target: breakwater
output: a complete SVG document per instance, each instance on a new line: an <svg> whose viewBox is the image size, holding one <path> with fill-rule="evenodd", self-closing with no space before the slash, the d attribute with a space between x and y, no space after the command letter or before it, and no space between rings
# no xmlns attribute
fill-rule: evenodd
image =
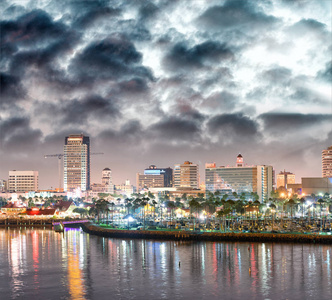
<svg viewBox="0 0 332 300"><path fill-rule="evenodd" d="M288 243L307 243L328 244L332 244L332 235L306 234L289 234L267 233L228 233L206 232L179 231L137 230L120 230L108 229L97 226L90 223L80 225L84 232L95 235L105 237L114 238L137 239L173 240L182 241L210 241L255 242L265 242Z"/></svg>

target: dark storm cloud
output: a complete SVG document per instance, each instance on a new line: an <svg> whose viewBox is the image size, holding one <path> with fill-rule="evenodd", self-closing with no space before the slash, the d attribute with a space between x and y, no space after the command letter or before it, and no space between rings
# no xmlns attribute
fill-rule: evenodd
<svg viewBox="0 0 332 300"><path fill-rule="evenodd" d="M158 122L150 126L149 130L152 134L154 136L161 140L167 141L168 140L188 141L195 140L199 139L201 134L200 122L198 121L188 120L179 118L177 117L171 116L165 118Z"/></svg>
<svg viewBox="0 0 332 300"><path fill-rule="evenodd" d="M217 93L214 93L204 100L203 105L204 107L208 107L213 111L224 112L228 112L234 110L238 101L238 99L236 95L225 90L222 91Z"/></svg>
<svg viewBox="0 0 332 300"><path fill-rule="evenodd" d="M70 50L73 45L79 40L79 35L60 22L54 22L50 16L45 12L41 10L35 10L26 14L13 21L4 21L0 23L1 37L1 43L3 51L2 60L3 65L9 64L11 73L22 77L29 66L33 66L41 69L46 68L45 72L52 70L52 66L47 67L57 56L61 55Z"/></svg>
<svg viewBox="0 0 332 300"><path fill-rule="evenodd" d="M5 73L0 73L0 106L13 102L19 101L20 100L25 96L26 92L22 86L21 81L20 83L20 78L16 76L12 76Z"/></svg>
<svg viewBox="0 0 332 300"><path fill-rule="evenodd" d="M132 78L132 79L127 81L123 81L119 83L119 87L122 92L135 94L144 92L148 90L147 81L142 78Z"/></svg>
<svg viewBox="0 0 332 300"><path fill-rule="evenodd" d="M208 41L190 48L183 42L178 43L171 49L170 53L166 56L165 61L165 65L170 66L174 69L178 70L180 67L185 68L199 68L203 67L207 63L220 63L220 60L226 60L234 58L234 53L229 49L225 43L223 44L213 41Z"/></svg>
<svg viewBox="0 0 332 300"><path fill-rule="evenodd" d="M148 30L142 22L133 19L129 19L131 20L120 21L117 23L118 29L125 36L130 40L134 42L136 41L140 42L149 41L152 39L150 31Z"/></svg>
<svg viewBox="0 0 332 300"><path fill-rule="evenodd" d="M133 120L128 120L125 124L121 126L119 130L112 129L108 129L101 132L98 136L101 139L106 141L110 143L114 143L113 147L126 145L133 144L137 145L141 143L145 140L145 134L141 124L138 120L132 119Z"/></svg>
<svg viewBox="0 0 332 300"><path fill-rule="evenodd" d="M23 152L28 149L30 149L38 145L42 136L42 132L38 129L32 129L30 126L30 120L25 117L16 117L0 121L0 130L2 143L1 144L1 149L11 149L17 151Z"/></svg>
<svg viewBox="0 0 332 300"><path fill-rule="evenodd" d="M64 25L59 22L53 22L49 15L45 11L41 10L35 10L20 17L15 21L3 21L0 23L2 43L15 43L20 46L34 46L32 47L42 46L46 42L48 43L50 40L59 39L63 34L66 29Z"/></svg>
<svg viewBox="0 0 332 300"><path fill-rule="evenodd" d="M139 12L141 20L150 20L156 17L157 14L159 10L158 6L157 6L149 1L144 1L143 0L142 5L139 10Z"/></svg>
<svg viewBox="0 0 332 300"><path fill-rule="evenodd" d="M56 122L60 122L60 129L64 126L71 126L74 124L78 125L81 124L87 127L89 121L101 121L109 119L114 119L121 116L121 114L117 106L113 100L104 98L98 95L91 95L83 99L67 99L57 103L41 103L38 105L36 105L36 114L48 116L53 114L53 118L57 118Z"/></svg>
<svg viewBox="0 0 332 300"><path fill-rule="evenodd" d="M317 73L317 78L320 79L321 79L331 84L332 82L332 59L331 61L326 63L325 68Z"/></svg>
<svg viewBox="0 0 332 300"><path fill-rule="evenodd" d="M143 77L152 80L153 78L151 71L141 65L142 59L142 54L138 52L133 44L122 35L114 35L101 41L91 43L80 53L75 57L70 68L71 72L75 73L78 77L86 77L92 80L99 79L107 79L118 80L119 78L123 78L135 76Z"/></svg>
<svg viewBox="0 0 332 300"><path fill-rule="evenodd" d="M209 131L211 135L215 136L226 137L232 139L238 136L245 137L249 139L258 136L259 132L258 131L258 125L255 120L248 117L241 113L235 113L233 114L223 114L217 115L213 117L208 121L207 126Z"/></svg>
<svg viewBox="0 0 332 300"><path fill-rule="evenodd" d="M121 10L117 8L107 7L102 7L104 6L95 8L81 16L77 18L78 19L74 22L73 26L80 30L85 28L93 24L98 21L100 21L104 19L107 19L118 16L121 14Z"/></svg>
<svg viewBox="0 0 332 300"><path fill-rule="evenodd" d="M264 27L264 29L271 25L275 24L278 21L275 17L267 15L256 6L256 2L252 1L233 0L229 0L222 6L214 6L207 9L199 18L199 22L203 24L207 27L211 27L218 30L239 28L246 26L250 24L250 29L254 29L257 27Z"/></svg>
<svg viewBox="0 0 332 300"><path fill-rule="evenodd" d="M282 132L303 130L313 126L328 122L332 125L332 115L324 114L312 114L290 113L263 113L258 118L262 120L264 124L265 129L269 131L277 132L281 133Z"/></svg>

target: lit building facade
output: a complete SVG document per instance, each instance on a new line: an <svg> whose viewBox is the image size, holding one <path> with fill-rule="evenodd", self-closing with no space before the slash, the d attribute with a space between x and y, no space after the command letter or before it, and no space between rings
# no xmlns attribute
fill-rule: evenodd
<svg viewBox="0 0 332 300"><path fill-rule="evenodd" d="M176 164L174 167L173 186L176 188L186 188L199 189L199 167L198 165L188 161L186 161L182 164Z"/></svg>
<svg viewBox="0 0 332 300"><path fill-rule="evenodd" d="M229 193L230 190L239 194L243 193L247 194L253 192L258 194L260 201L266 201L270 196L273 186L273 170L272 166L261 165L255 166L245 166L242 155L240 153L237 159L236 167L227 167L223 166L217 167L215 163L208 163L205 167L205 179L206 191L214 192L219 191L222 193Z"/></svg>
<svg viewBox="0 0 332 300"><path fill-rule="evenodd" d="M306 195L310 195L312 194L319 195L321 198L325 193L332 194L332 177L329 178L325 177L315 177L311 178L301 178L302 188L302 192Z"/></svg>
<svg viewBox="0 0 332 300"><path fill-rule="evenodd" d="M286 172L284 169L284 171L279 173L277 176L277 190L280 187L285 187L286 189L288 188L288 184L295 184L295 174L294 174L290 172Z"/></svg>
<svg viewBox="0 0 332 300"><path fill-rule="evenodd" d="M332 146L331 146L326 149L322 151L322 177L327 178L332 178Z"/></svg>
<svg viewBox="0 0 332 300"><path fill-rule="evenodd" d="M137 173L136 181L138 191L145 189L163 187L172 187L173 183L173 170L170 168L158 168L154 165L152 165L148 168L144 170L144 174Z"/></svg>
<svg viewBox="0 0 332 300"><path fill-rule="evenodd" d="M112 182L112 174L111 169L107 168L104 168L102 172L102 186L104 186L104 192L107 193L113 194L114 192L114 186Z"/></svg>
<svg viewBox="0 0 332 300"><path fill-rule="evenodd" d="M115 185L115 193L118 194L124 195L128 197L129 197L134 193L136 192L136 188L132 185L130 184L130 180L126 180L125 184Z"/></svg>
<svg viewBox="0 0 332 300"><path fill-rule="evenodd" d="M37 191L38 189L38 171L20 171L12 170L14 171L9 171L8 190L8 192L12 193L16 193L33 191Z"/></svg>
<svg viewBox="0 0 332 300"><path fill-rule="evenodd" d="M90 138L81 134L79 135L71 135L65 138L64 153L64 191L73 191L79 188L82 192L90 189Z"/></svg>

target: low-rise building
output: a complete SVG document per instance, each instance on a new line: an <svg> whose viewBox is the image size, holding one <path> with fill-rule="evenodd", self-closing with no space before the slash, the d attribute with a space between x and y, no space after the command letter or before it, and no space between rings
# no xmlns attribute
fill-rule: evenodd
<svg viewBox="0 0 332 300"><path fill-rule="evenodd" d="M150 165L147 169L144 170L144 174L137 173L136 182L137 180L137 190L140 191L144 189L154 188L159 187L172 187L173 183L173 170L170 168L158 168L154 165Z"/></svg>
<svg viewBox="0 0 332 300"><path fill-rule="evenodd" d="M37 191L38 189L38 171L20 171L12 170L14 171L9 171L8 190L8 192L12 193L15 192L17 193L22 192Z"/></svg>
<svg viewBox="0 0 332 300"><path fill-rule="evenodd" d="M318 195L324 195L325 193L332 194L332 176L331 178L323 177L312 177L310 178L302 178L302 191L305 195L309 195L313 194Z"/></svg>
<svg viewBox="0 0 332 300"><path fill-rule="evenodd" d="M260 201L266 201L270 196L273 186L274 179L273 174L273 166L261 165L249 166L245 165L242 155L240 154L237 156L236 167L223 166L217 167L215 163L207 163L205 169L205 179L206 191L214 192L218 191L222 193L231 190L239 194L243 193L248 194L253 192L258 194Z"/></svg>

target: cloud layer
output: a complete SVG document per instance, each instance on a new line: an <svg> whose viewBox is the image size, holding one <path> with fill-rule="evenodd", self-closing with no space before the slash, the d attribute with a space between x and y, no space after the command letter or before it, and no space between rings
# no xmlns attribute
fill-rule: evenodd
<svg viewBox="0 0 332 300"><path fill-rule="evenodd" d="M1 41L0 67L1 97L0 107L1 163L0 178L6 179L10 169L36 169L40 171L42 189L57 184L56 162L43 161L43 154L61 153L65 136L69 134L83 132L91 137L93 151L106 153L103 157L93 158L92 181L98 181L103 166L112 168L115 181L119 183L127 178L134 180L135 174L151 164L167 167L188 159L201 165L201 175L205 162L215 161L221 165L233 165L237 153L241 152L249 164L273 164L277 171L287 169L300 176L319 176L321 171L320 160L321 150L332 144L331 93L331 8L326 1L193 1L190 7L181 1L5 1L0 4L3 18L0 23ZM291 157L296 151L297 159Z"/></svg>

